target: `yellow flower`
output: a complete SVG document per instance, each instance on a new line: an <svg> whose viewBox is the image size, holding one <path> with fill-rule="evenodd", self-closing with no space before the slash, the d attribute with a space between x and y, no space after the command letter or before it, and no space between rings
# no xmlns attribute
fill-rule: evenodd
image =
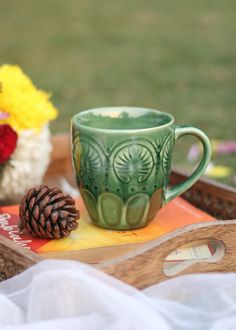
<svg viewBox="0 0 236 330"><path fill-rule="evenodd" d="M10 125L18 132L27 129L34 129L38 131L49 121L55 119L57 116L57 110L50 101L50 94L49 94L37 89L32 82L22 71L19 66L3 65L0 69L0 113L3 113L0 117L0 124L8 123Z"/></svg>

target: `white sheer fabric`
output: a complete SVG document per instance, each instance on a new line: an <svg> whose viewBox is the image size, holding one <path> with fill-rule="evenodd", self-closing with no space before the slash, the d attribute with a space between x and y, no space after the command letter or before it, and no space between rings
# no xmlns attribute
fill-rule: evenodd
<svg viewBox="0 0 236 330"><path fill-rule="evenodd" d="M173 329L177 330L208 329L220 330L225 329L236 329L236 274L215 274L182 276L145 289L141 292L80 262L49 260L40 263L21 274L0 284L0 330L18 329L71 330L77 329L90 330L129 330L133 329L148 330L160 330Z"/></svg>

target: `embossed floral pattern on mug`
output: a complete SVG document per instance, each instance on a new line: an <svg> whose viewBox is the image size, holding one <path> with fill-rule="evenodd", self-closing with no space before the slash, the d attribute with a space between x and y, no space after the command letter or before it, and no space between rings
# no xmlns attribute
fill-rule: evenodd
<svg viewBox="0 0 236 330"><path fill-rule="evenodd" d="M173 117L169 114L147 109L114 107L97 109L86 111L75 116L72 121L73 155L73 160L78 186L91 219L98 225L110 229L131 229L143 227L153 218L162 205L167 200L165 196L169 179L173 151L175 143L177 129L173 124ZM193 134L198 135L198 130L190 128L182 134ZM202 166L207 163L210 153L210 148L206 158L201 162ZM200 136L200 140L209 141L205 136ZM176 190L170 199L180 193ZM188 183L188 187L193 180Z"/></svg>
<svg viewBox="0 0 236 330"><path fill-rule="evenodd" d="M129 183L133 179L140 183L144 181L148 178L152 170L154 161L151 153L149 149L144 146L146 145L139 144L131 145L120 149L117 153L114 160L114 169L117 177L121 182L125 183Z"/></svg>

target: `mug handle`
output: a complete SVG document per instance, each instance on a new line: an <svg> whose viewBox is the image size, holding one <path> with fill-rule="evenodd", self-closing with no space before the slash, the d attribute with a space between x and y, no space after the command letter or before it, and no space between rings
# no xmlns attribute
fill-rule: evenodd
<svg viewBox="0 0 236 330"><path fill-rule="evenodd" d="M188 179L172 187L167 188L165 193L164 204L168 203L170 201L177 196L181 194L192 186L199 178L205 171L209 162L211 158L212 152L212 148L210 140L204 132L197 128L189 126L175 126L174 131L175 137L175 141L176 141L185 135L192 135L196 137L201 141L203 148L203 153L202 158L196 170L192 173Z"/></svg>

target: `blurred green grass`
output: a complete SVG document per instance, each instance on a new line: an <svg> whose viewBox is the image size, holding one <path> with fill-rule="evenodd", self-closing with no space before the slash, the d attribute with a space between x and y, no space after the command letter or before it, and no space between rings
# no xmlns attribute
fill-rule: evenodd
<svg viewBox="0 0 236 330"><path fill-rule="evenodd" d="M211 138L231 139L236 138L236 117L235 113L236 99L236 45L235 41L236 31L236 0L179 0L175 1L157 0L101 0L97 1L77 0L44 0L36 1L30 0L18 1L0 0L0 63L17 63L31 77L37 86L53 93L53 101L60 110L60 118L51 124L53 132L69 132L70 117L81 110L93 107L112 105L135 105L155 108L172 113L175 117L178 124L192 124L205 130ZM192 140L187 138L177 144L175 159L183 168L186 164L183 155L187 150ZM224 163L235 168L236 155L215 159L215 163ZM231 178L223 181L231 183Z"/></svg>

